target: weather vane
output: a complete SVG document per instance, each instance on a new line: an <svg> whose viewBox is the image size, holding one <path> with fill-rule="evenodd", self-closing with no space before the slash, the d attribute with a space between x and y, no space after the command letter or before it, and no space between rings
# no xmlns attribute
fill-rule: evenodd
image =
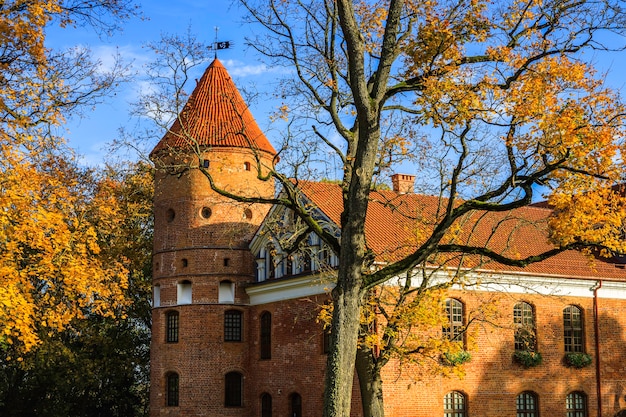
<svg viewBox="0 0 626 417"><path fill-rule="evenodd" d="M220 50L225 49L229 49L232 45L233 47L233 42L231 41L218 41L218 37L219 27L215 26L215 41L211 47L209 48L214 50L215 52L215 58L217 58L217 51Z"/></svg>

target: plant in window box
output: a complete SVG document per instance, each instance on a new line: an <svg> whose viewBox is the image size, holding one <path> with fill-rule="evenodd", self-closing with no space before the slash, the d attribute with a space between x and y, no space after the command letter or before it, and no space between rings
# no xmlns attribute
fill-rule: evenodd
<svg viewBox="0 0 626 417"><path fill-rule="evenodd" d="M452 366L456 366L461 365L471 360L471 353L465 350L461 350L456 352L446 352L442 354L441 360L444 365Z"/></svg>
<svg viewBox="0 0 626 417"><path fill-rule="evenodd" d="M542 355L538 352L527 350L516 350L513 355L513 361L526 368L534 367L540 365L542 362Z"/></svg>
<svg viewBox="0 0 626 417"><path fill-rule="evenodd" d="M564 360L565 364L569 367L580 369L588 366L592 364L592 359L591 355L585 353L577 352L569 352L565 354Z"/></svg>

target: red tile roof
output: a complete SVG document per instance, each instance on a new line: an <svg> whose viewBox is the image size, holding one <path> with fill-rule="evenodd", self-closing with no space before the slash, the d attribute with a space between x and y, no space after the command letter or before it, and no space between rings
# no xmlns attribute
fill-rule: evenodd
<svg viewBox="0 0 626 417"><path fill-rule="evenodd" d="M276 151L260 129L242 97L225 68L218 59L215 59L206 70L180 114L168 131L152 151L151 155L166 149L173 149L189 148L193 146L210 147L229 147L248 148L264 151L274 155Z"/></svg>
<svg viewBox="0 0 626 417"><path fill-rule="evenodd" d="M444 213L446 201L433 196L410 194L398 194L392 191L371 191L366 223L366 240L369 248L373 250L379 262L392 262L414 251L421 242L428 237L438 218ZM547 221L551 213L551 209L531 206L505 212L473 212L457 223L453 233L449 233L442 242L485 247L510 258L519 259L538 254L554 248L548 237ZM541 276L550 275L577 278L626 280L626 271L623 264L617 264L599 259L592 260L580 252L569 250L543 261L531 264L523 268L508 266L474 256L464 256L463 265L483 271L496 271L500 273L528 273ZM300 182L299 186L307 197L336 224L340 226L340 217L343 206L340 185L330 183ZM460 254L446 254L430 260L434 265L458 265Z"/></svg>

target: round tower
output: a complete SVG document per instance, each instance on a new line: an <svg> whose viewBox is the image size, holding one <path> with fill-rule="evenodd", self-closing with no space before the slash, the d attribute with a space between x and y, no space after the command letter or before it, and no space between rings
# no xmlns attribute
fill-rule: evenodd
<svg viewBox="0 0 626 417"><path fill-rule="evenodd" d="M248 352L246 323L248 300L243 286L254 280L254 260L248 248L250 240L267 213L269 205L237 202L213 190L220 189L234 195L250 197L273 197L275 183L258 179L259 172L265 174L273 164L276 152L258 126L224 66L216 58L206 70L179 116L150 155L155 167L153 281L154 289L151 354L151 416L229 416L242 415L243 381L246 377Z"/></svg>

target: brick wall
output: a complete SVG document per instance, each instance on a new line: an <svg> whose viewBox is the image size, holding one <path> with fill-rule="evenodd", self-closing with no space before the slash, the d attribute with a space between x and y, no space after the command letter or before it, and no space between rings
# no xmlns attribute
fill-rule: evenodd
<svg viewBox="0 0 626 417"><path fill-rule="evenodd" d="M254 282L254 260L246 246L268 210L268 206L236 204L215 195L198 171L186 171L180 175L157 175L155 206L154 284L160 287L160 306L153 310L153 340L151 348L151 416L260 416L261 395L271 394L274 416L288 416L290 395L295 392L302 396L303 416L321 416L326 355L322 351L322 327L316 320L317 309L323 298L315 297L278 302L260 306L249 306L244 287ZM450 294L463 302L467 314L478 310L485 301L493 304L498 312L488 321L474 321L475 336L468 345L473 360L463 366L465 377L430 375L397 362L386 365L383 376L387 417L430 417L443 415L443 397L447 392L458 391L466 395L469 416L515 416L516 396L525 390L538 393L540 416L565 416L565 396L574 390L587 394L589 417L598 417L597 407L595 361L599 358L594 343L593 298L583 297L481 293L468 291ZM626 309L625 301L600 298L599 308L603 417L612 416L626 407L626 332L623 325ZM244 163L252 160L248 152L231 149L228 153L218 149L206 156L217 183L234 192L273 195L273 184L263 184L255 190L255 169L246 172ZM533 305L536 320L538 350L544 359L542 365L527 369L512 361L514 349L513 307L519 300ZM584 369L570 369L563 364L563 309L568 305L576 305L584 311L584 350L592 355L595 363ZM242 407L224 408L224 375L233 370L244 376L244 402ZM231 309L243 311L243 341L224 343L224 312ZM260 337L259 318L264 311L272 314L272 359L260 359ZM180 375L180 401L178 407L165 407L165 377L169 371ZM179 343L165 343L165 315L172 310L178 311L180 319ZM219 283L226 280L235 284L235 303L219 304ZM177 284L183 281L191 282L193 304L177 305ZM361 416L357 383L353 388L353 417Z"/></svg>
<svg viewBox="0 0 626 417"><path fill-rule="evenodd" d="M198 169L179 169L177 173L158 172L155 181L155 231L153 265L153 283L160 288L159 306L153 309L153 331L151 349L151 416L240 416L248 411L249 385L249 321L248 300L243 287L254 279L254 260L246 246L269 209L267 205L239 204L220 196L211 190L208 181ZM232 193L249 196L273 196L274 186L272 181L264 182L258 181L255 159L249 150L213 148L201 158L209 161L209 169L216 184ZM244 408L224 408L224 375L232 370L244 375ZM233 309L243 312L243 340L239 342L224 342L224 312ZM166 375L172 372L179 374L179 407L166 407ZM179 339L177 343L165 343L166 313L176 311L179 315ZM177 298L177 285L183 281L191 284L192 304L179 305ZM220 281L234 284L234 302L219 303ZM180 165L193 163L194 158L179 157ZM270 156L263 154L263 164L271 164Z"/></svg>

